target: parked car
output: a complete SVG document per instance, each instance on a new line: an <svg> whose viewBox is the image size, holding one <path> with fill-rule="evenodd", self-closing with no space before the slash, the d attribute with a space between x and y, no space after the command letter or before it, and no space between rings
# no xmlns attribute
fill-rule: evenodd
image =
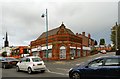
<svg viewBox="0 0 120 79"><path fill-rule="evenodd" d="M3 57L1 55L0 58L0 63L2 61Z"/></svg>
<svg viewBox="0 0 120 79"><path fill-rule="evenodd" d="M33 72L37 72L35 71L39 72L39 71L43 73L44 72L45 72L46 67L43 61L40 57L34 56L28 56L30 57L25 57L20 60L17 64L16 67L16 71L19 72L21 70L26 71L30 74Z"/></svg>
<svg viewBox="0 0 120 79"><path fill-rule="evenodd" d="M1 62L3 58L4 57L0 56L0 69L2 67L2 63Z"/></svg>
<svg viewBox="0 0 120 79"><path fill-rule="evenodd" d="M112 56L108 57L102 57L94 59L90 61L89 62L82 65L80 65L76 67L70 69L69 71L69 75L70 79L94 79L92 78L97 79L101 79L105 78L114 79L114 78L116 79L120 79L120 56Z"/></svg>
<svg viewBox="0 0 120 79"><path fill-rule="evenodd" d="M3 57L1 62L2 64L2 68L7 69L5 68L10 68L14 66L16 66L16 64L17 64L19 60L16 59L12 57Z"/></svg>
<svg viewBox="0 0 120 79"><path fill-rule="evenodd" d="M106 50L102 50L100 51L102 54L106 54Z"/></svg>

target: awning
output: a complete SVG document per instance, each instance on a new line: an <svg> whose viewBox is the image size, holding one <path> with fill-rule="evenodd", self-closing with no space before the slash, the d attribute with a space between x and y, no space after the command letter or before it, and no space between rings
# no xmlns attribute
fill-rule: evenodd
<svg viewBox="0 0 120 79"><path fill-rule="evenodd" d="M61 46L60 49L66 49L65 46Z"/></svg>
<svg viewBox="0 0 120 79"><path fill-rule="evenodd" d="M70 46L71 49L76 49L76 47L72 47Z"/></svg>
<svg viewBox="0 0 120 79"><path fill-rule="evenodd" d="M83 45L83 50L91 50L91 48L89 47L84 47Z"/></svg>
<svg viewBox="0 0 120 79"><path fill-rule="evenodd" d="M47 46L43 46L45 47L42 47L38 48L40 47L31 49L32 51L33 52L42 50L46 50L47 48ZM49 44L48 49L52 49L52 45L50 45Z"/></svg>
<svg viewBox="0 0 120 79"><path fill-rule="evenodd" d="M70 46L71 49L76 49L76 47L72 47ZM77 47L77 49L82 49L79 47Z"/></svg>
<svg viewBox="0 0 120 79"><path fill-rule="evenodd" d="M43 49L41 50L46 50L47 48L47 46L45 46L41 48ZM52 49L52 45L50 45L49 44L48 49Z"/></svg>
<svg viewBox="0 0 120 79"><path fill-rule="evenodd" d="M37 48L30 49L32 50L32 52L37 51Z"/></svg>
<svg viewBox="0 0 120 79"><path fill-rule="evenodd" d="M77 47L77 49L82 49L79 47Z"/></svg>

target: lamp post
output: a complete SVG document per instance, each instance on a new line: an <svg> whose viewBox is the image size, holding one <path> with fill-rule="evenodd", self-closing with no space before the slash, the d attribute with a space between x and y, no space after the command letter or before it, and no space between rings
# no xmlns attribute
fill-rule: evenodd
<svg viewBox="0 0 120 79"><path fill-rule="evenodd" d="M41 17L43 18L46 17L46 23L45 21L46 27L46 57L48 61L48 15L47 10L46 8L46 13L44 15L43 13Z"/></svg>

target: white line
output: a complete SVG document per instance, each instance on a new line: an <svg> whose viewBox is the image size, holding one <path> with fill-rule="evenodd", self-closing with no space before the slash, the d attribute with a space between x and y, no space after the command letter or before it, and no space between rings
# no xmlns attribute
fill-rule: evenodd
<svg viewBox="0 0 120 79"><path fill-rule="evenodd" d="M56 72L48 72L50 73L59 74L60 75L64 75L68 76L69 74L60 73Z"/></svg>
<svg viewBox="0 0 120 79"><path fill-rule="evenodd" d="M69 71L69 69L59 68L55 68L57 69L67 71Z"/></svg>
<svg viewBox="0 0 120 79"><path fill-rule="evenodd" d="M46 70L47 72L51 72L47 67Z"/></svg>

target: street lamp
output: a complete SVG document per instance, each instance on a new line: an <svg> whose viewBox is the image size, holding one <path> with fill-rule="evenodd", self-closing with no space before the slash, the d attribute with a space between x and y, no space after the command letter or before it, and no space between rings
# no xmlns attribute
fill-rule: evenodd
<svg viewBox="0 0 120 79"><path fill-rule="evenodd" d="M43 18L46 17L46 23L45 21L46 27L46 57L48 61L48 15L47 10L46 8L46 13L44 15L43 13L41 17Z"/></svg>
<svg viewBox="0 0 120 79"><path fill-rule="evenodd" d="M115 36L116 44L116 51L117 49L118 44L117 35L118 37L117 30L117 26L118 26L116 21L116 26L114 31L113 29L111 30L116 32L116 38Z"/></svg>

